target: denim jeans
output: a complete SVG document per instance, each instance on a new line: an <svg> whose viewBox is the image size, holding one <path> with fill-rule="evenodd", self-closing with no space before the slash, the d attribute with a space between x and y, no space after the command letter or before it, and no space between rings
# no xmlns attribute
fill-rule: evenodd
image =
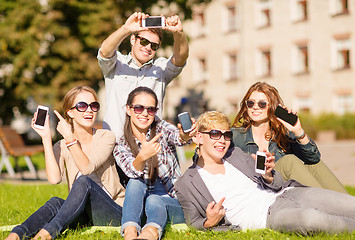
<svg viewBox="0 0 355 240"><path fill-rule="evenodd" d="M115 203L105 191L101 187L88 177L84 175L82 175L75 181L69 194L66 200L54 197L49 200L23 223L12 230L12 232L16 233L21 239L25 236L33 236L42 228L49 232L53 239L64 230L68 227L73 228L77 227L78 224L83 225L88 225L105 226L109 225L114 226L120 226L122 214L122 207Z"/></svg>
<svg viewBox="0 0 355 240"><path fill-rule="evenodd" d="M294 231L306 235L313 232L317 232L340 233L346 231L351 232L355 230L355 197L348 194L341 193L325 189L309 187L296 187L286 191L276 198L275 202L270 206L267 221L267 227L275 230L284 231Z"/></svg>
<svg viewBox="0 0 355 240"><path fill-rule="evenodd" d="M153 226L157 228L159 232L159 238L161 238L163 230L165 227L168 221L172 223L184 223L185 221L183 211L177 199L168 195L158 177L156 181L154 192L149 194L145 182L141 179L130 179L127 185L123 209L121 233L123 235L125 226L135 226L138 232L140 232L141 219L143 215L143 210L145 210L145 214L147 218L146 224L143 228L147 226Z"/></svg>

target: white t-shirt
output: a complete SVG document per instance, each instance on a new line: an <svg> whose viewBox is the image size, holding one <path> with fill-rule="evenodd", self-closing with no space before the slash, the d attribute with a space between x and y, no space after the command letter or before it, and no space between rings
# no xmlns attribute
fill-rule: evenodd
<svg viewBox="0 0 355 240"><path fill-rule="evenodd" d="M278 195L282 194L283 191L276 193L268 189L266 190L261 188L258 184L254 182L236 168L226 161L224 160L225 174L218 174L214 175L199 167L198 166L198 171L202 179L217 203L224 197L225 197L223 204L226 211L226 219L234 225L238 225L244 229L252 229L265 228L268 210L275 200Z"/></svg>

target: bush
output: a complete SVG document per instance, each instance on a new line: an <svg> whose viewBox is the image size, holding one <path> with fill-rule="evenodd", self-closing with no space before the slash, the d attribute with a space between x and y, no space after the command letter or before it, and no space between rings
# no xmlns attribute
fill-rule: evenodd
<svg viewBox="0 0 355 240"><path fill-rule="evenodd" d="M301 120L302 126L311 138L315 139L316 135L321 131L335 131L337 139L355 139L355 114L346 114L342 115L330 114L321 114L316 116L309 114L303 113L299 115Z"/></svg>

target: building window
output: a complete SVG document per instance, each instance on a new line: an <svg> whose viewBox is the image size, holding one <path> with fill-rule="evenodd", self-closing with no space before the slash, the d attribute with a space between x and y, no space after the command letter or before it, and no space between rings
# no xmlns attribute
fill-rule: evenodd
<svg viewBox="0 0 355 240"><path fill-rule="evenodd" d="M309 113L311 108L311 101L309 97L307 96L301 96L303 97L298 97L296 101L297 108L296 106L296 108L298 112Z"/></svg>
<svg viewBox="0 0 355 240"><path fill-rule="evenodd" d="M257 76L262 77L267 77L271 76L272 72L271 49L260 49L257 56L257 64L256 66Z"/></svg>
<svg viewBox="0 0 355 240"><path fill-rule="evenodd" d="M338 15L348 14L349 12L348 4L348 0L330 0L330 9L331 15L335 16Z"/></svg>
<svg viewBox="0 0 355 240"><path fill-rule="evenodd" d="M335 38L332 45L332 61L333 69L337 70L346 69L350 68L350 40L348 36L341 36L339 37L335 37Z"/></svg>
<svg viewBox="0 0 355 240"><path fill-rule="evenodd" d="M260 27L266 27L271 26L271 1L267 0L259 0L257 7L257 26Z"/></svg>
<svg viewBox="0 0 355 240"><path fill-rule="evenodd" d="M199 11L193 14L193 29L192 33L193 37L202 37L206 35L206 31L205 16L203 11Z"/></svg>
<svg viewBox="0 0 355 240"><path fill-rule="evenodd" d="M227 30L228 32L232 32L237 30L237 24L236 7L234 6L228 6L227 9Z"/></svg>
<svg viewBox="0 0 355 240"><path fill-rule="evenodd" d="M225 80L228 81L233 81L237 80L238 76L237 61L237 54L235 53L228 53L226 56L225 60L225 64L223 64L223 75Z"/></svg>
<svg viewBox="0 0 355 240"><path fill-rule="evenodd" d="M292 0L291 5L291 15L292 21L296 22L301 21L305 21L308 19L307 6L307 0Z"/></svg>
<svg viewBox="0 0 355 240"><path fill-rule="evenodd" d="M296 44L294 48L293 54L293 59L292 64L293 72L296 74L308 73L309 71L309 61L308 48L307 43L302 43L300 44Z"/></svg>
<svg viewBox="0 0 355 240"><path fill-rule="evenodd" d="M339 114L343 114L348 113L352 111L352 100L353 102L352 95L350 94L346 94L342 95L338 95L337 98L337 105L336 110L338 113Z"/></svg>
<svg viewBox="0 0 355 240"><path fill-rule="evenodd" d="M194 70L195 68L194 75L194 82L206 82L208 79L208 74L207 63L206 58L202 57L198 58L197 58L195 62L195 65Z"/></svg>

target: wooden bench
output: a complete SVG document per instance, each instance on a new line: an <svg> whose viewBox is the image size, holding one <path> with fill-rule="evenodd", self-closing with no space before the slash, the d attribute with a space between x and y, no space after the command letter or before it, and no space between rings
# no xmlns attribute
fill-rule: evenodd
<svg viewBox="0 0 355 240"><path fill-rule="evenodd" d="M28 167L30 172L38 178L37 172L32 162L30 157L35 154L43 152L43 145L25 145L25 144L21 136L13 129L9 126L0 126L0 147L1 153L0 170L0 174L4 164L10 176L13 177L15 176L15 172L9 160L9 157L12 156L15 158L15 166L17 167L18 158L23 156L26 163Z"/></svg>

